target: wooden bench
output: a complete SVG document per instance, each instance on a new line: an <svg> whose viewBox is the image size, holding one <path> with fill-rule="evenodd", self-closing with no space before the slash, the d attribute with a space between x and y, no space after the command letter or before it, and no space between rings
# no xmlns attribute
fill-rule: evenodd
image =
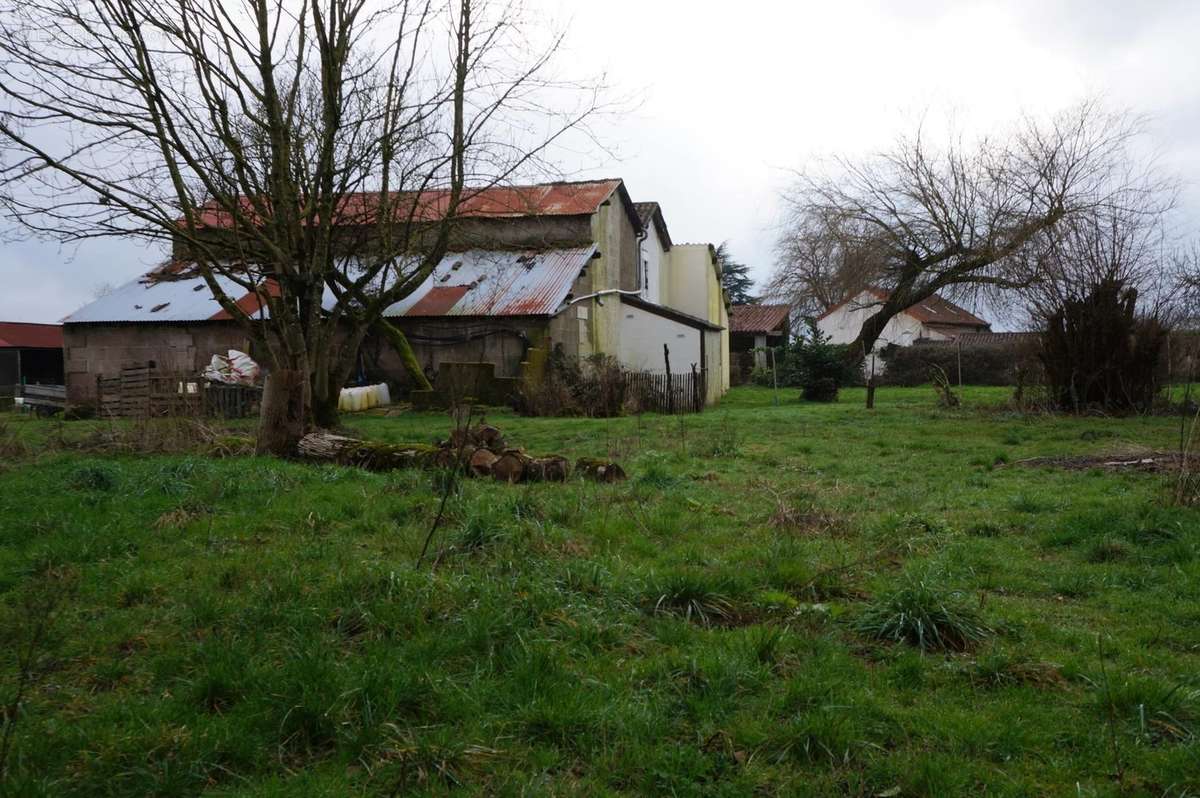
<svg viewBox="0 0 1200 798"><path fill-rule="evenodd" d="M21 386L21 394L24 406L31 407L38 412L48 413L65 409L66 403L66 387L62 385L46 385L28 384Z"/></svg>

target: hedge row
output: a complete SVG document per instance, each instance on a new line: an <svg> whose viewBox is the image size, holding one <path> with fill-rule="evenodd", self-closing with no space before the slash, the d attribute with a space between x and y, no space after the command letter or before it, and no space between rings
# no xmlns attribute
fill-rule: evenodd
<svg viewBox="0 0 1200 798"><path fill-rule="evenodd" d="M1004 346L964 346L961 351L961 380L963 384L986 386L1008 386L1016 384L1018 371L1024 369L1027 383L1032 375L1040 374L1040 363L1038 359L1036 345L1019 344ZM937 366L944 370L953 385L959 383L960 350L953 345L920 344L906 347L890 347L883 352L884 373L876 379L881 384L899 386L913 386L929 383L932 367Z"/></svg>

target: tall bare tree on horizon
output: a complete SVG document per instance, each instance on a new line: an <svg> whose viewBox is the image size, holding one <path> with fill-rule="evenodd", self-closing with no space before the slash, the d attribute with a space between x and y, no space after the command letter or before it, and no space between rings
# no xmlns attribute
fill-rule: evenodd
<svg viewBox="0 0 1200 798"><path fill-rule="evenodd" d="M779 259L772 283L777 289L807 296L816 308L873 284L886 292L849 348L851 357L870 352L889 321L900 312L937 293L995 298L1010 290L1028 289L1054 276L1046 254L1062 247L1065 234L1094 225L1098 219L1160 214L1173 200L1173 185L1137 154L1137 144L1146 131L1143 118L1109 111L1090 100L1044 121L1025 116L1009 131L972 140L956 135L938 146L922 131L899 139L890 149L871 157L834 159L832 171L799 173L784 198L787 219L778 244Z"/></svg>
<svg viewBox="0 0 1200 798"><path fill-rule="evenodd" d="M598 86L554 80L547 72L562 37L537 39L517 3L480 0L108 0L23 0L0 2L0 206L29 232L71 242L105 236L130 236L163 245L205 281L214 298L265 354L269 373L259 434L259 451L286 454L309 426L336 423L336 400L362 338L386 309L418 286L447 251L460 210L476 191L546 171L552 144L584 123L600 106ZM222 285L258 295L262 309L246 311Z"/></svg>

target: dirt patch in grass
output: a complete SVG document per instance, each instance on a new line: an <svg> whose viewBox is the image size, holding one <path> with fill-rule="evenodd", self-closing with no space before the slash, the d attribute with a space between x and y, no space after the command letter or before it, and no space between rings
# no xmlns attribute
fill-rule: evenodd
<svg viewBox="0 0 1200 798"><path fill-rule="evenodd" d="M1178 470L1181 459L1179 453L1157 452L1149 452L1133 455L1091 455L1031 458L1014 462L1009 466L1058 468L1064 470L1081 471L1096 469L1117 472L1135 471L1139 472L1156 473L1173 470Z"/></svg>

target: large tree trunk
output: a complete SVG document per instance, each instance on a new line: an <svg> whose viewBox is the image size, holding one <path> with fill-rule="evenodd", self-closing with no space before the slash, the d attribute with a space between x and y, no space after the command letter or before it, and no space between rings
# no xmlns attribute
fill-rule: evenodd
<svg viewBox="0 0 1200 798"><path fill-rule="evenodd" d="M340 419L338 407L340 396L340 386L335 388L331 379L326 379L323 390L318 391L314 385L311 408L312 426L325 429L337 429L340 423Z"/></svg>
<svg viewBox="0 0 1200 798"><path fill-rule="evenodd" d="M336 429L340 427L339 403L340 395L356 366L358 353L367 328L363 327L350 333L345 340L331 342L314 357L315 366L311 378L311 426L324 429Z"/></svg>
<svg viewBox="0 0 1200 798"><path fill-rule="evenodd" d="M273 369L268 375L264 385L256 449L256 453L280 456L290 456L295 454L297 444L304 435L308 419L307 410L309 391L309 383L303 369Z"/></svg>

